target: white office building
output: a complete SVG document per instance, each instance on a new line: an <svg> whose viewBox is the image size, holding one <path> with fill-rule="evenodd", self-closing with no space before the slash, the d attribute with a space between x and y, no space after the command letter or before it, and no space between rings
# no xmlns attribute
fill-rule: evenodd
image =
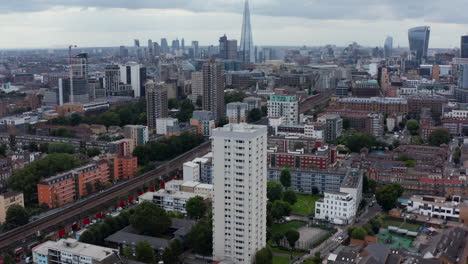
<svg viewBox="0 0 468 264"><path fill-rule="evenodd" d="M330 191L324 192L324 198L316 201L315 208L315 218L325 220L331 223L341 225L353 223L355 217L360 203L362 199L362 186L363 178L362 174L355 170L352 170L347 172L346 176L340 187L340 192L334 192Z"/></svg>
<svg viewBox="0 0 468 264"><path fill-rule="evenodd" d="M135 62L131 62L129 63L124 65L120 65L120 81L124 84L130 84L134 93L134 97L141 97L142 84L142 72L141 73L142 66L139 64Z"/></svg>
<svg viewBox="0 0 468 264"><path fill-rule="evenodd" d="M77 240L68 238L70 239L62 239L58 241L47 241L34 248L32 251L33 259L33 263L40 264L89 264L112 263L120 263L120 257L118 257L118 250L79 242Z"/></svg>
<svg viewBox="0 0 468 264"><path fill-rule="evenodd" d="M299 106L297 101L296 96L276 95L272 95L268 101L268 106L267 104L268 112L268 117L285 117L284 125L291 125L298 124L299 116Z"/></svg>
<svg viewBox="0 0 468 264"><path fill-rule="evenodd" d="M184 181L189 181L200 182L200 164L191 161L183 164L183 177Z"/></svg>
<svg viewBox="0 0 468 264"><path fill-rule="evenodd" d="M158 134L165 135L167 134L170 127L177 127L178 125L178 120L174 118L157 118L156 121L156 133Z"/></svg>
<svg viewBox="0 0 468 264"><path fill-rule="evenodd" d="M266 153L267 147L267 127L242 123L240 124L230 124L214 130L212 138L213 142L214 186L213 212L214 216L213 231L213 257L215 261L230 261L234 263L252 263L256 252L266 246L266 207L267 157Z"/></svg>

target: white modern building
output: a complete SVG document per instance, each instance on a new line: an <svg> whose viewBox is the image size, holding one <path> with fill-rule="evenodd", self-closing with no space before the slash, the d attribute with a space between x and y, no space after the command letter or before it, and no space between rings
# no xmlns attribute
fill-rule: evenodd
<svg viewBox="0 0 468 264"><path fill-rule="evenodd" d="M178 125L178 120L174 118L157 118L156 121L156 132L157 134L166 135L168 132L168 128L171 127L177 127Z"/></svg>
<svg viewBox="0 0 468 264"><path fill-rule="evenodd" d="M299 117L299 105L296 96L278 95L272 95L268 101L268 117L285 117L285 121L284 124L289 125L293 125L298 123Z"/></svg>
<svg viewBox="0 0 468 264"><path fill-rule="evenodd" d="M321 140L323 140L325 136L325 130L323 129L325 125L325 123L312 123L310 124L305 124L304 127L304 135L305 137L309 137Z"/></svg>
<svg viewBox="0 0 468 264"><path fill-rule="evenodd" d="M324 192L324 198L317 201L315 205L315 218L325 220L331 223L340 225L353 223L355 217L360 203L362 199L362 187L363 177L361 173L355 170L347 171L347 175L341 185L339 192Z"/></svg>
<svg viewBox="0 0 468 264"><path fill-rule="evenodd" d="M248 104L244 103L234 102L230 103L228 103L226 107L226 116L228 119L230 124L231 123L243 123L247 122L248 110Z"/></svg>
<svg viewBox="0 0 468 264"><path fill-rule="evenodd" d="M200 182L200 164L191 161L183 164L183 177L184 181L191 181Z"/></svg>
<svg viewBox="0 0 468 264"><path fill-rule="evenodd" d="M166 211L179 212L185 214L186 210L185 206L188 200L191 198L198 196L205 198L207 198L202 195L191 192L175 191L171 191L163 189L156 192L148 192L140 196L139 199L140 202L144 201L148 201L153 202L160 207Z"/></svg>
<svg viewBox="0 0 468 264"><path fill-rule="evenodd" d="M255 253L266 245L266 207L267 157L266 153L267 147L267 127L242 123L240 124L230 124L214 130L212 138L213 150L214 179L213 218L213 257L215 261L229 261L235 263L253 263Z"/></svg>
<svg viewBox="0 0 468 264"><path fill-rule="evenodd" d="M70 239L62 239L58 241L47 241L36 247L32 251L33 259L33 263L40 264L89 264L112 263L121 263L120 257L118 257L118 250L79 242L77 240L68 238Z"/></svg>
<svg viewBox="0 0 468 264"><path fill-rule="evenodd" d="M120 65L120 81L125 84L130 84L134 93L134 97L140 97L142 96L141 92L143 84L142 83L142 77L143 77L141 72L142 66L139 64L135 62L128 62L130 63L124 65Z"/></svg>
<svg viewBox="0 0 468 264"><path fill-rule="evenodd" d="M459 221L460 217L460 211L464 212L468 212L468 204L462 200L460 196L454 196L449 200L444 197L431 196L427 195L413 195L409 200L407 208L408 212L430 217L438 218L443 219Z"/></svg>

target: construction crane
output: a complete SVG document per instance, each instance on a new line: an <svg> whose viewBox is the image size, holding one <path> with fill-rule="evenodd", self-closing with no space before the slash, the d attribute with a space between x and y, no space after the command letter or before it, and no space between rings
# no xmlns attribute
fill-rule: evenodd
<svg viewBox="0 0 468 264"><path fill-rule="evenodd" d="M73 84L73 77L72 60L72 48L77 47L77 45L72 44L68 46L69 52L69 67L70 91L70 103L74 103L74 99Z"/></svg>

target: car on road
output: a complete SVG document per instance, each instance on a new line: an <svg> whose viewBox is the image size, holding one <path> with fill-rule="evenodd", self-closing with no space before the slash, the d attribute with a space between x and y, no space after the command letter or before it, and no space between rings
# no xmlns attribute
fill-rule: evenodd
<svg viewBox="0 0 468 264"><path fill-rule="evenodd" d="M430 221L430 218L428 217L424 219L426 220L424 221Z"/></svg>
<svg viewBox="0 0 468 264"><path fill-rule="evenodd" d="M340 235L339 237L338 235L338 240L341 241L344 239L342 235Z"/></svg>

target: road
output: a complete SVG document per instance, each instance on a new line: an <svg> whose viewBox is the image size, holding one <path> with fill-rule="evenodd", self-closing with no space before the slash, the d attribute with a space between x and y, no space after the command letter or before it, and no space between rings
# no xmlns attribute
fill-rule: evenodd
<svg viewBox="0 0 468 264"><path fill-rule="evenodd" d="M82 200L72 205L45 217L0 235L0 250L14 247L18 243L36 235L38 231L41 231L53 226L57 228L68 220L85 212L91 209L99 206L110 200L118 198L126 195L130 192L155 179L160 178L164 175L181 166L186 162L192 160L205 154L211 149L211 142L207 141L192 150L181 155L149 172L125 182L115 185L89 199Z"/></svg>

